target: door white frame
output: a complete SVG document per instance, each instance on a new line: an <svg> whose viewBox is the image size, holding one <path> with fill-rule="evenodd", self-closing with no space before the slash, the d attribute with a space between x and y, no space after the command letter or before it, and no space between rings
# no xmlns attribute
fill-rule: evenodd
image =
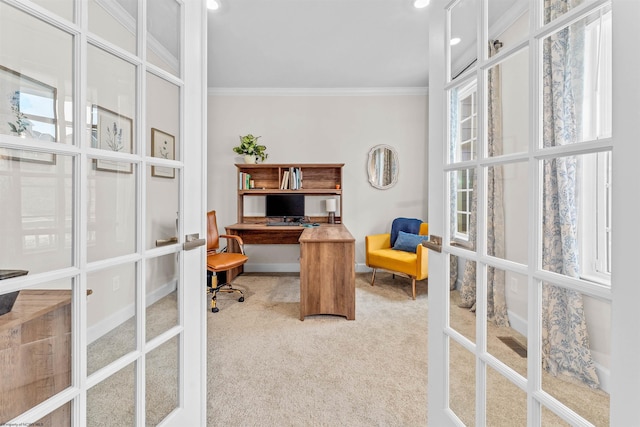
<svg viewBox="0 0 640 427"><path fill-rule="evenodd" d="M181 250L186 234L199 233L201 237L206 236L206 193L207 53L206 48L207 12L205 0L176 0L181 6L181 78L177 78L146 62L146 21L139 18L137 29L139 58L88 32L88 0L69 0L73 5L77 23L70 23L37 4L19 0L2 0L8 4L73 36L74 62L74 134L78 140L77 145L44 143L30 140L19 140L14 136L0 135L0 146L8 148L28 148L74 157L74 246L72 267L12 279L11 288L20 289L59 279L73 279L72 326L72 386L9 422L16 425L33 423L61 405L72 402L72 425L87 425L87 389L122 368L136 362L136 423L145 425L145 378L145 355L166 341L179 337L179 386L178 407L163 421L161 425L206 425L206 325L205 246L189 251ZM110 154L90 147L86 130L87 44L89 40L94 44L135 65L138 82L143 82L148 70L180 86L181 161L153 160L145 157L145 84L139 84L136 92L137 154ZM136 313L144 313L145 259L172 253L178 254L181 259L179 277L179 323L149 342L145 342L144 334L138 334L136 350L87 378L87 313L85 299L87 288L87 273L112 265L137 262L139 266L136 273L138 287L136 301ZM87 162L90 157L101 157L133 162L139 170L136 184L137 222L136 253L88 264L86 246L87 212ZM180 181L180 205L179 243L173 246L145 251L145 188L144 179L149 161L176 168ZM138 17L146 16L147 2L138 0ZM136 318L138 330L145 331L145 315Z"/></svg>
<svg viewBox="0 0 640 427"><path fill-rule="evenodd" d="M634 266L637 262L637 243L640 239L637 217L630 201L638 198L637 182L631 175L640 158L640 144L636 144L638 131L640 89L636 82L640 73L639 36L636 28L640 15L640 3L633 0L613 0L613 137L611 142L602 141L590 148L611 143L613 147L613 265L611 293L595 287L587 292L612 301L612 327L611 396L610 419L612 425L625 425L637 418L637 409L640 405L640 367L636 360L640 348L640 338L637 333L637 303L640 299L640 291ZM455 1L437 0L430 5L429 86L429 216L431 234L448 236L449 218L447 211L446 148L448 134L447 117L448 106L445 88L449 71L447 67L447 10ZM428 411L430 425L457 425L457 419L448 407L448 372L449 368L447 339L448 309L449 253L456 253L456 248L448 246L445 238L442 253L430 252L429 364ZM533 281L544 277L544 273L535 272L539 217L532 214L529 223L530 255L529 260L529 313L539 312L539 292ZM528 381L525 390L528 396L528 425L540 425L539 406L537 402L547 400L534 379ZM539 35L535 30L530 33L530 81L535 82L539 75L537 42ZM531 145L537 141L536 125L539 121L538 95L534 84L530 84L532 124ZM477 390L476 425L484 425L484 390ZM529 375L539 369L539 344L529 356ZM533 167L530 183L531 194L536 194L538 175ZM537 322L529 322L529 336L539 336ZM485 21L486 11L479 7L477 18L478 25ZM480 214L478 220L479 247L482 247L480 226L484 223ZM529 10L536 10L542 1L529 1ZM584 9L604 2L595 0L578 8ZM484 370L481 358L476 356L478 371ZM488 36L480 30L477 40L486 41ZM537 22L538 14L534 12L531 16L532 28ZM484 385L484 377L479 372L476 383ZM481 331L483 319L482 312L477 321ZM538 206L536 200L530 200L530 206ZM482 292L479 279L479 306ZM477 339L481 345L482 334L478 332ZM554 408L562 412L564 408Z"/></svg>

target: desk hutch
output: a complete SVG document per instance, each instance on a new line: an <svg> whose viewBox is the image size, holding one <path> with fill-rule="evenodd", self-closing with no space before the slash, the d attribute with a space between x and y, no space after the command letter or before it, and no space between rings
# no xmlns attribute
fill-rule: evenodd
<svg viewBox="0 0 640 427"><path fill-rule="evenodd" d="M312 196L333 196L340 199L339 210L335 216L336 222L342 222L342 172L344 164L310 164L288 163L286 164L236 164L238 178L237 193L237 224L250 223L265 223L267 219L263 216L252 217L244 215L244 203L245 197L258 196L264 196L268 194L302 194ZM289 172L293 168L297 168L301 171L302 181L302 187L296 190L288 189L280 189L285 172ZM252 188L244 189L240 178L241 174L249 174L253 184ZM310 217L309 222L328 223L328 216Z"/></svg>

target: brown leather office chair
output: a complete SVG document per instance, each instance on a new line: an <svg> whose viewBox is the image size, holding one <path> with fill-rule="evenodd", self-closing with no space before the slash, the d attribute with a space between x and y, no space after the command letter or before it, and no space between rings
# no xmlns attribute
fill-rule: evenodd
<svg viewBox="0 0 640 427"><path fill-rule="evenodd" d="M244 302L244 293L239 289L235 288L225 280L218 284L217 277L217 272L227 272L232 269L243 265L249 259L244 253L244 245L240 236L228 235L219 235L217 225L215 210L207 213L207 273L208 292L212 293L211 310L214 313L219 311L217 305L217 292L240 293L239 302ZM228 239L234 239L240 249L240 253L227 252L231 240ZM227 247L220 250L219 240L221 237L227 239ZM229 276L226 273L225 278ZM216 280L212 280L215 276Z"/></svg>

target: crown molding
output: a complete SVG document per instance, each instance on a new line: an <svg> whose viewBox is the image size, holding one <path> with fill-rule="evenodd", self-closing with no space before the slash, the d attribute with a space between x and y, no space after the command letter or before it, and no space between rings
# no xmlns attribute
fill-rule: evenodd
<svg viewBox="0 0 640 427"><path fill-rule="evenodd" d="M428 94L428 87L398 87L376 88L210 88L208 90L208 95L213 96L423 96Z"/></svg>

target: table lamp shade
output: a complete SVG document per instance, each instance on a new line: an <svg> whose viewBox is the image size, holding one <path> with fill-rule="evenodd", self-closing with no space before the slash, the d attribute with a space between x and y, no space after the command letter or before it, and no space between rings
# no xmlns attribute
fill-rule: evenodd
<svg viewBox="0 0 640 427"><path fill-rule="evenodd" d="M335 212L336 210L336 199L327 199L326 202L326 211L329 212Z"/></svg>

